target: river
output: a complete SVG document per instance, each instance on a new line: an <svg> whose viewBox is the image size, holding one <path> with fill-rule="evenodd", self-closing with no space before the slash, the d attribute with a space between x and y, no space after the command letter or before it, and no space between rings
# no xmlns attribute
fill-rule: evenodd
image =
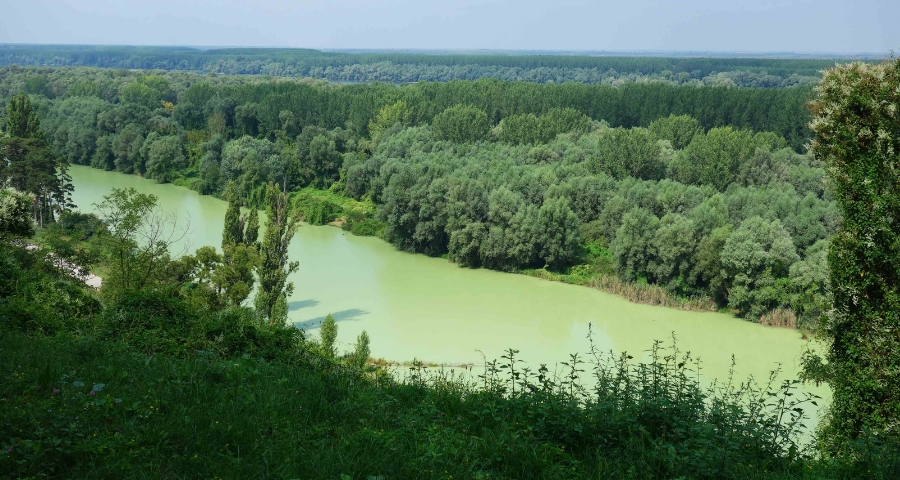
<svg viewBox="0 0 900 480"><path fill-rule="evenodd" d="M378 238L356 237L335 227L302 225L289 247L289 259L299 261L299 271L290 277L296 287L289 303L289 321L316 335L319 323L331 312L339 324L338 348L349 351L357 335L365 328L371 339L371 355L397 361L417 359L438 363L483 363L482 352L487 359L498 359L508 347L519 349L521 358L534 367L543 362L552 368L571 354L588 352L588 324L593 326L594 344L602 351L626 352L643 359L655 339L669 342L674 332L679 350L691 352L702 361L704 379L726 378L734 355L736 379L744 380L749 374L761 380L780 364L785 377L797 378L799 356L809 343L795 330L765 327L722 313L684 311L632 303L620 297L589 288L482 269L461 268L447 260L400 252ZM162 209L177 212L182 222L191 225L183 247L189 252L203 245L220 246L226 203L179 186L75 165L69 170L75 188L73 199L81 211L88 211L114 188L132 187L141 192L155 194ZM804 387L826 396L825 388Z"/></svg>

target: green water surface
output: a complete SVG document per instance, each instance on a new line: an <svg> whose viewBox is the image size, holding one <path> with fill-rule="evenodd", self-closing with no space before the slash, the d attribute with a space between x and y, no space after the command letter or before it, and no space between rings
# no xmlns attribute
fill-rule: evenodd
<svg viewBox="0 0 900 480"><path fill-rule="evenodd" d="M595 344L600 350L625 351L641 359L656 339L669 342L674 331L680 349L701 358L705 380L726 378L734 355L737 380L752 375L761 380L780 364L785 377L796 378L799 356L808 343L797 330L764 327L726 314L691 312L632 303L620 297L589 288L482 269L461 268L445 260L401 252L379 239L354 236L335 227L302 225L290 245L289 257L300 262L300 270L289 278L296 286L289 304L291 322L316 334L319 323L331 312L339 323L338 347L347 351L364 328L371 338L371 355L396 361L421 360L438 363L483 363L482 352L487 359L499 358L507 348L514 347L532 367L544 362L552 369L571 354L588 352L588 325L592 323ZM75 165L69 170L75 187L73 200L81 210L88 211L115 187L129 187L156 195L162 209L177 212L182 225L190 224L187 237L178 247L191 251L203 245L220 246L226 202L174 185ZM824 388L811 390L827 395Z"/></svg>

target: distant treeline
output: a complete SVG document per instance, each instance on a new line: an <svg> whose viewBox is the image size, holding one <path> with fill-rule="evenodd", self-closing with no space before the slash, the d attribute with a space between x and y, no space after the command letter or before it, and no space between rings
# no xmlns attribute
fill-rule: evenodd
<svg viewBox="0 0 900 480"><path fill-rule="evenodd" d="M443 55L404 53L355 53L325 52L307 49L241 48L204 50L186 47L66 46L0 45L0 65L47 66L87 66L109 68L179 70L225 74L258 74L280 76L324 78L332 81L405 83L423 81L471 80L482 78L541 83L573 82L594 84L607 83L655 82L682 84L777 88L813 84L818 80L821 70L834 66L834 60L822 59L616 57L608 56L447 54Z"/></svg>
<svg viewBox="0 0 900 480"><path fill-rule="evenodd" d="M206 128L210 117L219 112L229 131L273 138L285 121L281 114L290 113L294 127L299 130L307 126L348 129L361 136L368 136L368 124L382 107L403 100L410 108L410 125L429 124L435 115L456 104L473 105L486 112L493 125L514 114L543 114L554 108L571 108L595 120L602 120L614 127L648 126L652 121L671 114L693 116L707 129L724 126L774 132L786 139L792 148L799 151L811 134L808 129L809 113L805 106L812 94L811 88L767 89L674 86L660 83L628 84L623 86L568 84L543 85L485 79L474 81L426 82L400 87L384 84L337 86L302 80L205 76L174 72L148 76L146 72L86 69L23 68L14 66L0 69L0 102L19 93L38 95L51 99L68 99L69 104L97 103L94 108L102 110L116 105L127 110L147 108L146 117L164 101L174 103L172 117L187 130Z"/></svg>

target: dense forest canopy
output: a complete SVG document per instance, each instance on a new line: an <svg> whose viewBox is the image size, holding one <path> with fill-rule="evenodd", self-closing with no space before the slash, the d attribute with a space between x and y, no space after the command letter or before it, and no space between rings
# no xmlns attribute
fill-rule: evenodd
<svg viewBox="0 0 900 480"><path fill-rule="evenodd" d="M681 87L657 83L629 84L619 87L570 83L546 85L485 79L476 81L426 82L400 87L385 84L343 85L323 83L308 79L252 77L206 76L176 72L142 72L96 69L25 68L12 66L0 69L0 102L20 93L39 95L51 100L82 104L91 103L97 108L122 107L127 110L147 109L143 116L153 116L163 100L177 106L174 116L186 130L205 129L214 109L222 114L227 128L239 134L244 127L253 136L259 134L272 138L283 125L282 112L290 112L295 129L310 125L331 129L339 127L352 130L358 135L367 137L369 121L385 106L403 100L410 108L410 124L430 123L435 115L454 105L471 104L486 112L493 126L513 114L543 114L554 108L572 108L595 120L602 120L615 127L649 126L652 121L671 114L693 116L707 129L726 126L774 132L788 140L790 146L800 151L810 135L808 128L809 113L805 106L812 94L811 88L763 89L715 87Z"/></svg>
<svg viewBox="0 0 900 480"><path fill-rule="evenodd" d="M653 81L662 83L776 88L813 84L819 80L821 70L833 66L835 61L830 59L728 58L705 58L685 57L675 58L573 55L430 54L412 53L359 53L329 52L307 49L263 48L220 48L207 50L185 47L71 46L36 45L0 45L0 65L57 66L84 66L110 68L180 70L226 74L261 74L277 76L312 77L344 82L366 82L379 81L397 83L427 81L472 80L483 78L544 83L578 82L591 84Z"/></svg>

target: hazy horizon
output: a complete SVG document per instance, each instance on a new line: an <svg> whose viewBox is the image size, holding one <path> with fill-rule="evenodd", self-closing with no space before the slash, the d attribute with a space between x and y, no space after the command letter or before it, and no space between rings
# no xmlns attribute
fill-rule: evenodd
<svg viewBox="0 0 900 480"><path fill-rule="evenodd" d="M402 0L387 0L374 4L357 0L314 1L260 0L252 4L236 0L158 0L152 4L106 0L35 0L28 2L0 1L0 43L62 45L188 46L201 47L225 46L303 48L337 51L530 51L534 52L716 54L885 55L900 48L900 29L892 28L893 19L900 18L900 1L862 0L851 3L834 0L762 0L752 3L715 0L695 0L681 4L651 0L634 0L626 4L569 0L553 2L490 0L461 0L448 5Z"/></svg>
<svg viewBox="0 0 900 480"><path fill-rule="evenodd" d="M0 46L75 47L121 47L144 48L188 48L200 51L219 49L264 49L313 50L325 52L350 53L412 53L441 55L442 54L526 55L597 56L670 57L676 58L701 57L742 58L794 58L827 59L832 58L881 57L888 58L893 52L860 51L850 52L806 51L738 51L716 50L605 50L505 49L471 48L363 48L356 47L330 48L288 45L256 45L150 44L98 43L48 43L26 42L0 42Z"/></svg>

